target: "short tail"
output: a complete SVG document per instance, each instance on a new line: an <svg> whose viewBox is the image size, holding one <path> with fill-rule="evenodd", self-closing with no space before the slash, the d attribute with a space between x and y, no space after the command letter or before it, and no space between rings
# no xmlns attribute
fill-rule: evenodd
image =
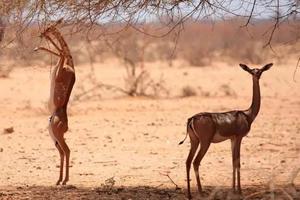
<svg viewBox="0 0 300 200"><path fill-rule="evenodd" d="M189 118L187 124L187 129L186 134L184 139L180 142L179 143L178 145L180 145L184 143L187 137L188 133L188 128L192 119L193 118Z"/></svg>
<svg viewBox="0 0 300 200"><path fill-rule="evenodd" d="M185 137L180 143L179 141L179 145L183 144L187 137L188 132L187 131Z"/></svg>

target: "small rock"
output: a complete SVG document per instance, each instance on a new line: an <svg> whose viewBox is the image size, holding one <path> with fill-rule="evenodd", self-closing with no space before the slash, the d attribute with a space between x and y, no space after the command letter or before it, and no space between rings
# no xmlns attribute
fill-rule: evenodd
<svg viewBox="0 0 300 200"><path fill-rule="evenodd" d="M108 135L106 135L105 138L109 140L113 139Z"/></svg>
<svg viewBox="0 0 300 200"><path fill-rule="evenodd" d="M4 134L10 134L14 132L14 128L12 127L8 127L10 128L5 128L3 131Z"/></svg>
<svg viewBox="0 0 300 200"><path fill-rule="evenodd" d="M150 126L155 126L155 123L153 122L146 125Z"/></svg>

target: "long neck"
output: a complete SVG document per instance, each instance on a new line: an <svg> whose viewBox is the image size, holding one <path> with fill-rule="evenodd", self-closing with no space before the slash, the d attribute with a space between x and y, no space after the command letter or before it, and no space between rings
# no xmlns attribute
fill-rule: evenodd
<svg viewBox="0 0 300 200"><path fill-rule="evenodd" d="M245 112L248 116L251 123L253 122L257 115L260 109L260 104L261 100L260 91L259 80L253 76L253 90L252 103L249 109Z"/></svg>
<svg viewBox="0 0 300 200"><path fill-rule="evenodd" d="M65 40L59 31L54 27L52 29L52 34L55 35L56 38L59 42L62 49L64 53L66 58L66 62L70 67L74 69L74 65L73 60L71 55L70 50Z"/></svg>

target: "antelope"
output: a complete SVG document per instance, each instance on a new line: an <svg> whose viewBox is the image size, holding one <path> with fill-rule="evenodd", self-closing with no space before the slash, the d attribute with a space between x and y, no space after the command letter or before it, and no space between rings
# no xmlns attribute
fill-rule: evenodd
<svg viewBox="0 0 300 200"><path fill-rule="evenodd" d="M211 143L218 143L230 139L231 141L232 158L233 172L232 188L233 192L236 192L236 177L237 179L237 191L240 195L242 191L240 181L240 151L242 138L247 135L250 130L252 124L259 112L261 100L260 91L259 80L263 72L269 70L273 64L269 63L261 68L250 69L246 64L240 64L241 68L252 75L253 85L253 94L251 106L246 110L236 110L220 113L212 113L204 112L196 114L187 120L187 132L185 138L178 144L182 144L189 134L191 146L186 162L187 190L189 200L192 198L190 190L190 173L191 163L200 143L200 149L193 162L193 166L196 177L197 185L199 193L202 194L202 188L199 176L199 166L201 161L209 148Z"/></svg>
<svg viewBox="0 0 300 200"><path fill-rule="evenodd" d="M35 48L35 51L42 50L52 54L59 58L57 63L50 75L51 83L50 89L49 108L51 115L49 119L49 133L54 142L57 149L60 155L60 169L59 178L55 185L59 185L61 183L63 176L64 158L66 158L66 170L65 177L62 183L64 185L68 182L69 178L69 166L70 150L64 139L64 133L68 131L68 126L67 107L72 89L75 82L75 72L73 60L68 46L63 37L56 27L56 26L62 22L60 19L59 21L45 29L45 31L41 33L40 37L48 39L51 43L58 52L53 51L44 47L39 47ZM58 43L58 44L53 40L55 39Z"/></svg>

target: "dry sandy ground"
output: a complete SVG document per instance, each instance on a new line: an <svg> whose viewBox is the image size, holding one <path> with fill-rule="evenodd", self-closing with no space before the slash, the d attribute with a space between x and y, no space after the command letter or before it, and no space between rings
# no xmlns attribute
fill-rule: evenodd
<svg viewBox="0 0 300 200"><path fill-rule="evenodd" d="M218 63L209 68L200 68L180 66L170 68L154 63L148 66L154 79L159 79L162 74L170 93L170 97L154 99L122 97L109 91L96 91L77 100L71 99L69 110L69 131L65 136L71 150L70 184L65 187L54 187L58 174L59 155L48 134L47 128L48 116L46 105L49 92L49 67L18 67L11 73L10 78L0 80L0 115L1 119L0 128L0 199L185 199L185 161L190 147L188 139L181 147L177 143L184 138L187 118L200 111L223 111L248 108L252 93L252 84L250 76L236 65L231 67ZM261 77L262 107L249 135L243 139L241 154L242 178L245 199L300 199L300 172L297 176L300 166L300 76L298 71L297 82L292 81L294 64L289 65L276 65ZM200 167L202 183L206 192L204 196L208 199L231 199L236 198L230 192L232 166L231 157L230 142L226 141L211 146ZM95 64L95 80L114 85L123 86L124 71L113 62L109 64ZM77 66L77 81L71 97L73 97L92 87L88 66ZM179 97L183 86L192 86L198 93L196 97L183 98ZM193 195L196 199L201 198L196 191L194 175L192 170ZM14 130L11 134L3 130L12 126ZM296 186L287 185L293 181Z"/></svg>

